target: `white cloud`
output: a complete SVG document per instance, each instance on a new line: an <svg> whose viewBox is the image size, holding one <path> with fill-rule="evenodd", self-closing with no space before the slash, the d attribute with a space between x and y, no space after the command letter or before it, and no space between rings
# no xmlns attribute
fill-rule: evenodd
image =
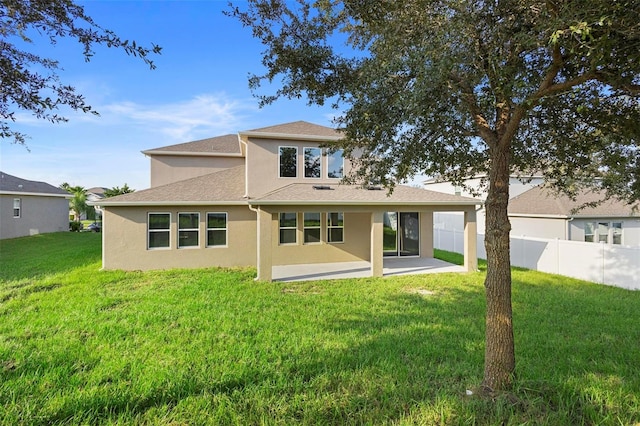
<svg viewBox="0 0 640 426"><path fill-rule="evenodd" d="M185 101L150 106L129 102L114 103L101 107L101 115L111 124L115 121L122 123L124 122L148 129L155 132L160 132L177 141L188 141L196 138L235 132L242 128L242 120L247 112L253 112L255 109L250 102L242 102L230 99L224 94L220 95L204 94Z"/></svg>

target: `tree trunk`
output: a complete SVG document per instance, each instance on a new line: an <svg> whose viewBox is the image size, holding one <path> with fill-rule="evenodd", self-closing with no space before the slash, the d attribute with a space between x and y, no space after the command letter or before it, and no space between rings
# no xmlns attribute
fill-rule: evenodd
<svg viewBox="0 0 640 426"><path fill-rule="evenodd" d="M512 319L510 246L509 233L511 228L507 213L509 194L509 174L510 152L509 147L499 144L491 152L491 162L489 174L489 190L485 205L486 213L485 245L487 257L487 273L485 282L486 300L486 315L485 364L483 386L485 390L491 392L510 388L515 374L515 357Z"/></svg>

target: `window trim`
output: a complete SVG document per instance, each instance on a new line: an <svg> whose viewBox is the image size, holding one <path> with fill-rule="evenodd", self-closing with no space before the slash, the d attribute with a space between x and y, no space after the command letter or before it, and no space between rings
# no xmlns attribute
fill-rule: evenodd
<svg viewBox="0 0 640 426"><path fill-rule="evenodd" d="M172 212L147 212L147 250L171 250L171 234ZM169 227L165 229L150 229L150 215L169 215ZM152 232L156 233L163 232L168 232L168 246L164 247L150 247L150 239L149 237Z"/></svg>
<svg viewBox="0 0 640 426"><path fill-rule="evenodd" d="M331 244L343 244L345 241L345 234L344 230L345 228L344 224L345 220L345 216L344 212L327 212L327 242ZM342 229L342 241L331 241L331 229ZM342 214L342 226L336 225L331 225L331 214Z"/></svg>
<svg viewBox="0 0 640 426"><path fill-rule="evenodd" d="M345 166L344 151L343 149L336 149L335 151L329 150L326 151L327 163L327 169L326 173L327 179L343 179L345 174L345 169L344 171ZM342 161L342 176L338 177L333 177L329 176L330 170L330 168L331 158L338 152L342 153L340 157Z"/></svg>
<svg viewBox="0 0 640 426"><path fill-rule="evenodd" d="M303 219L302 223L303 227L303 245L315 245L322 244L322 212L314 212L308 211L310 212L303 212ZM316 228L319 232L319 237L317 242L306 242L306 230L315 230ZM306 226L306 214L318 214L318 226Z"/></svg>
<svg viewBox="0 0 640 426"><path fill-rule="evenodd" d="M178 212L177 228L177 237L178 235L177 244L177 249L195 249L200 248L200 241L201 243L200 236L200 212ZM195 231L197 236L197 245L181 246L180 243L180 233L183 231L187 231L191 232ZM180 227L180 215L191 215L196 214L198 219L198 224L197 228L184 228L184 229Z"/></svg>
<svg viewBox="0 0 640 426"><path fill-rule="evenodd" d="M623 245L623 235L624 235L623 231L624 227L623 225L623 221L613 221L610 223L611 239L611 244L616 245ZM615 242L616 232L616 230L620 230L619 231L620 242L618 243ZM620 225L619 228L615 227L616 223Z"/></svg>
<svg viewBox="0 0 640 426"><path fill-rule="evenodd" d="M297 245L298 243L298 214L297 212L285 211L287 212L278 212L278 245ZM295 214L295 222L296 220L295 226L283 227L281 223L283 214ZM295 240L292 242L288 242L282 243L282 230L294 230Z"/></svg>
<svg viewBox="0 0 640 426"><path fill-rule="evenodd" d="M205 224L206 232L206 248L228 248L228 212L206 212L206 220ZM220 214L224 215L225 219L225 228L209 228L208 224L209 222L209 214ZM222 245L214 245L209 243L209 231L220 231L224 229L225 235L225 243Z"/></svg>
<svg viewBox="0 0 640 426"><path fill-rule="evenodd" d="M22 199L20 198L13 198L13 218L21 218L22 216ZM16 201L17 203L17 208L16 207ZM16 215L16 210L17 210L17 214Z"/></svg>
<svg viewBox="0 0 640 426"><path fill-rule="evenodd" d="M298 146L283 145L278 147L278 177L282 179L294 179L298 178ZM284 148L288 148L295 149L295 155L294 153L295 163L295 176L282 176L282 166L281 162L282 156L282 151L280 151Z"/></svg>
<svg viewBox="0 0 640 426"><path fill-rule="evenodd" d="M323 152L322 148L318 147L303 147L303 158L304 168L303 179L321 179L323 174L323 162L322 160L323 156ZM307 155L307 150L317 150L319 153L317 157L319 161L319 171L318 176L307 176L307 163L306 159Z"/></svg>

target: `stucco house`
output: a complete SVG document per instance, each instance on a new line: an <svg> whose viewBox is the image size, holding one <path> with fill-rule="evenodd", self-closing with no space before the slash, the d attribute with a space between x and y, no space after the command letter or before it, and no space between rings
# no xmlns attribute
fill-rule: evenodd
<svg viewBox="0 0 640 426"><path fill-rule="evenodd" d="M44 182L27 180L0 171L0 239L6 239L45 233L68 231L69 226L69 200L70 196L66 191Z"/></svg>
<svg viewBox="0 0 640 426"><path fill-rule="evenodd" d="M479 200L398 185L391 195L381 187L342 184L341 179L353 167L340 151L322 147L340 139L340 134L331 128L300 121L143 151L150 158L151 188L99 201L103 213L103 268L135 270L221 266L256 266L259 280L271 280L273 267L279 265L310 264L364 260L370 262L371 276L382 276L384 257L433 257L433 213L439 211L463 212L465 232L465 266L467 270L476 270L476 206Z"/></svg>
<svg viewBox="0 0 640 426"><path fill-rule="evenodd" d="M511 235L580 241L632 246L640 246L640 212L638 203L632 205L618 200L609 200L596 206L579 208L588 204L602 200L604 195L600 193L591 191L584 191L578 194L575 200L561 194L557 194L543 185L539 185L520 194L510 200L508 212L512 227Z"/></svg>

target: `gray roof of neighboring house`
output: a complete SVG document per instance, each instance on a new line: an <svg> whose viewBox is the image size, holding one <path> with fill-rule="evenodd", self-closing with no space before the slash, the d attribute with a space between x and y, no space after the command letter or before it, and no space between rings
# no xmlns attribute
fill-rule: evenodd
<svg viewBox="0 0 640 426"><path fill-rule="evenodd" d="M316 136L336 138L341 137L341 133L332 128L311 123L304 121L298 121L266 127L245 131L239 133L252 133L278 134L295 135Z"/></svg>
<svg viewBox="0 0 640 426"><path fill-rule="evenodd" d="M239 166L205 175L135 192L104 199L94 203L101 206L136 205L194 205L217 204L238 204L247 203L244 197L245 187L245 166Z"/></svg>
<svg viewBox="0 0 640 426"><path fill-rule="evenodd" d="M613 199L605 201L594 207L587 207L574 211L587 203L597 202L605 198L603 193L588 191L583 191L573 200L566 195L555 193L552 189L539 185L515 197L509 201L508 213L512 215L533 216L546 216L550 215L581 218L600 217L635 217L640 216L639 203L631 205L625 202Z"/></svg>
<svg viewBox="0 0 640 426"><path fill-rule="evenodd" d="M0 171L0 192L5 193L14 193L37 194L56 196L66 196L70 197L70 195L67 191L49 184L45 182L28 180L13 176Z"/></svg>
<svg viewBox="0 0 640 426"><path fill-rule="evenodd" d="M109 188L101 187L93 187L86 190L86 193L91 193L102 198L104 198L104 192Z"/></svg>
<svg viewBox="0 0 640 426"><path fill-rule="evenodd" d="M185 154L186 153L200 154L204 153L221 154L230 154L241 155L239 136L235 134L228 134L220 136L194 141L156 148L142 151L145 154L162 154L169 155L179 153Z"/></svg>
<svg viewBox="0 0 640 426"><path fill-rule="evenodd" d="M397 185L390 195L386 188L376 187L371 190L358 185L343 185L339 184L331 185L318 185L302 183L294 183L251 200L251 204L260 205L294 204L315 205L331 204L352 205L376 205L393 204L416 205L472 205L481 204L482 201L471 198L459 196L402 185Z"/></svg>

